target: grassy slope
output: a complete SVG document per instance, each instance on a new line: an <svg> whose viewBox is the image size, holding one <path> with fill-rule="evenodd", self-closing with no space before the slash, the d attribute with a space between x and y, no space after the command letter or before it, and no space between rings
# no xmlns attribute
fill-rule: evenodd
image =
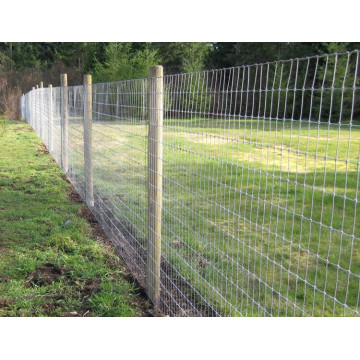
<svg viewBox="0 0 360 360"><path fill-rule="evenodd" d="M84 204L74 204L68 200L68 185L62 176L62 172L43 148L40 140L27 124L19 122L8 122L5 130L3 120L0 131L0 312L0 316L67 316L71 312L76 312L80 315L93 316L135 316L140 314L134 287L123 279L124 269L117 257L112 251L95 241L89 223L79 216L84 209ZM52 269L59 274L48 274L46 270ZM54 265L46 268L45 263Z"/></svg>

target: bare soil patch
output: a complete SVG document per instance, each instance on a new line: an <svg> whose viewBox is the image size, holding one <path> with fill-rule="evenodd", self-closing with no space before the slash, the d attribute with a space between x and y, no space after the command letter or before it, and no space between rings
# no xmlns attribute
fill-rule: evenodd
<svg viewBox="0 0 360 360"><path fill-rule="evenodd" d="M83 298L91 296L94 293L96 293L100 291L100 287L101 281L99 278L95 277L95 278L88 279L86 280L81 292Z"/></svg>
<svg viewBox="0 0 360 360"><path fill-rule="evenodd" d="M45 145L42 143L38 144L35 146L38 148L38 152L37 152L36 156L46 155L50 153L49 152Z"/></svg>
<svg viewBox="0 0 360 360"><path fill-rule="evenodd" d="M1 300L0 298L0 308L3 308L8 307L13 304L15 303L15 301L10 299L5 299Z"/></svg>
<svg viewBox="0 0 360 360"><path fill-rule="evenodd" d="M10 281L11 280L11 276L7 276L5 277L0 277L0 283L5 283Z"/></svg>
<svg viewBox="0 0 360 360"><path fill-rule="evenodd" d="M61 277L63 274L63 269L55 265L50 263L46 263L41 267L36 269L28 278L25 284L25 287L28 287L36 285L38 286L49 285L55 281L59 281Z"/></svg>

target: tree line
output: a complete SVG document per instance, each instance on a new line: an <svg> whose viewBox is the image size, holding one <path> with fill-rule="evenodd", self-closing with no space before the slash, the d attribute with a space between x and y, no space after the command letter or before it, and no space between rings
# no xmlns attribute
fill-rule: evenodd
<svg viewBox="0 0 360 360"><path fill-rule="evenodd" d="M206 69L222 68L259 63L284 59L310 56L319 54L348 51L360 48L360 43L283 43L201 42L175 42L171 43L163 42L125 42L114 43L102 42L93 43L85 42L68 43L64 42L51 42L11 43L1 42L0 47L0 113L6 112L8 117L18 118L17 100L20 94L29 91L33 86L41 81L46 85L50 83L54 86L59 86L59 73L68 73L69 85L81 84L83 75L87 73L92 74L94 82L104 82L146 77L149 66L157 64L163 65L165 74L173 74L185 72L194 72Z"/></svg>

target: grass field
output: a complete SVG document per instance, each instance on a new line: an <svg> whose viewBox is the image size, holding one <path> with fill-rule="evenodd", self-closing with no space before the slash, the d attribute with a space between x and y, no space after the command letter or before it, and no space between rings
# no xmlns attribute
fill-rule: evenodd
<svg viewBox="0 0 360 360"><path fill-rule="evenodd" d="M69 201L69 186L63 177L62 172L45 149L36 133L26 123L2 120L0 126L0 316L138 316L142 314L136 288L123 279L125 268L114 253L112 247L100 243L85 218L86 208L82 203Z"/></svg>
<svg viewBox="0 0 360 360"><path fill-rule="evenodd" d="M187 292L194 303L205 303L223 315L327 316L358 315L360 272L360 217L358 197L359 183L359 155L360 133L358 126L288 121L209 119L164 119L163 210L162 250L179 274L194 287ZM134 236L146 247L147 202L146 176L147 172L147 126L135 121L94 121L94 181L100 195L108 199L110 208L122 222L133 229ZM73 173L83 177L82 142L82 125L72 118L71 133L71 161Z"/></svg>

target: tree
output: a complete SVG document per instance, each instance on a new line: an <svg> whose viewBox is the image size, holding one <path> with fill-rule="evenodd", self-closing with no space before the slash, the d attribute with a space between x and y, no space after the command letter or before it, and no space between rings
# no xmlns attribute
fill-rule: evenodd
<svg viewBox="0 0 360 360"><path fill-rule="evenodd" d="M103 63L97 60L93 70L94 82L116 81L120 80L142 78L147 76L149 66L161 63L161 60L157 53L157 51L148 46L141 50L133 50L132 43L110 43L104 47L105 54Z"/></svg>
<svg viewBox="0 0 360 360"><path fill-rule="evenodd" d="M167 43L153 43L152 47L157 50L162 59L162 63L164 66L166 74L170 74L184 72L192 72L202 70L205 68L213 48L210 43L199 42L195 43L187 42L177 42Z"/></svg>

